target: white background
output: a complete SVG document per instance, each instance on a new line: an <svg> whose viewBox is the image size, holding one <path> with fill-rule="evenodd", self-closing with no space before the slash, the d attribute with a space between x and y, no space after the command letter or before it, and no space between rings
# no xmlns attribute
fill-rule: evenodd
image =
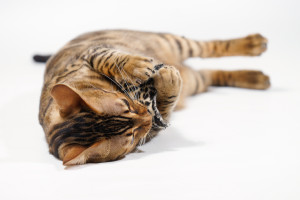
<svg viewBox="0 0 300 200"><path fill-rule="evenodd" d="M300 64L299 59L300 47L300 2L291 0L277 1L248 0L214 1L209 0L181 1L124 1L64 1L60 0L42 1L27 1L0 0L0 93L0 200L15 199L146 199L257 200L300 200L300 126L299 117L300 87L299 80ZM84 32L110 28L121 28L174 33L197 39L224 39L245 36L251 33L261 33L269 39L268 51L260 57L243 57L212 59L194 59L187 62L195 68L248 69L261 69L271 77L272 87L267 91L258 91L228 88L212 88L206 93L188 100L187 108L173 115L170 127L151 142L140 148L144 153L131 154L121 161L98 164L91 164L65 169L61 162L48 153L43 131L38 122L38 107L44 69L44 64L34 64L31 57L35 53L53 53L75 36Z"/></svg>

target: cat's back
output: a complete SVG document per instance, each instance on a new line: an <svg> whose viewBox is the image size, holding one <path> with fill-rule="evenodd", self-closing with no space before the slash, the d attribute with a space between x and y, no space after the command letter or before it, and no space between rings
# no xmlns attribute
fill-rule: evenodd
<svg viewBox="0 0 300 200"><path fill-rule="evenodd" d="M55 54L51 57L47 63L45 76L49 75L52 77L58 75L62 71L64 71L66 66L73 64L89 49L102 47L115 48L133 53L140 53L145 51L143 42L142 38L146 36L150 37L155 33L135 31L125 30L103 30L99 31L90 32L80 35L69 42L65 45Z"/></svg>

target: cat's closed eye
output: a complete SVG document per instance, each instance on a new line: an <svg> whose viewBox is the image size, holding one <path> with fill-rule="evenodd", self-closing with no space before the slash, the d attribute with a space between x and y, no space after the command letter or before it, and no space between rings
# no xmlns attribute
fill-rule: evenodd
<svg viewBox="0 0 300 200"><path fill-rule="evenodd" d="M121 99L125 104L127 107L127 109L122 113L129 113L130 112L131 113L138 114L138 113L135 109L131 107L129 101L126 99Z"/></svg>
<svg viewBox="0 0 300 200"><path fill-rule="evenodd" d="M128 108L130 111L130 105L128 101L129 100L123 99L121 99L125 104Z"/></svg>

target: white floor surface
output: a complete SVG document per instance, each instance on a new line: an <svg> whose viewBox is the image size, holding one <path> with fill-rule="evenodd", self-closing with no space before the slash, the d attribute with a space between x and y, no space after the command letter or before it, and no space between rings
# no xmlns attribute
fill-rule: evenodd
<svg viewBox="0 0 300 200"><path fill-rule="evenodd" d="M53 199L60 200L75 199L132 200L136 199L237 200L300 200L300 55L300 1L260 1L256 0L238 1L129 1L31 1L0 1L0 55L1 59L0 76L0 199ZM185 110L174 113L169 127L151 142L141 147L144 152L131 154L121 161L65 168L61 162L48 153L43 131L38 122L38 109L44 69L44 65L34 63L31 58L34 53L48 53L55 52L69 40L81 33L88 31L114 28L122 28L175 33L197 39L224 39L245 36L251 33L259 32L269 39L268 51L260 57L243 57L212 59L195 59L186 61L194 68L243 69L260 69L271 77L272 87L266 91L259 91L229 88L210 88L209 92L189 99Z"/></svg>

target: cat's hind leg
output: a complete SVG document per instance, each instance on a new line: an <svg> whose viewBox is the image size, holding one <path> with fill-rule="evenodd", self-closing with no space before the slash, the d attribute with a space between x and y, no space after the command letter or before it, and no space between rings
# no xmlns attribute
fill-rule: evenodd
<svg viewBox="0 0 300 200"><path fill-rule="evenodd" d="M251 70L237 70L233 71L215 70L200 70L199 72L205 80L204 81L206 85L210 86L226 86L244 88L253 89L257 89L261 90L268 89L270 86L270 81L269 77L262 72L261 71Z"/></svg>
<svg viewBox="0 0 300 200"><path fill-rule="evenodd" d="M213 57L236 56L257 56L262 54L267 48L267 42L268 42L266 38L259 34L248 35L247 37L238 38L236 39L222 40L200 41L190 39L183 37L178 36L169 34L162 35L167 39L168 42L174 46L177 53L176 56L181 61L182 61L188 58L194 57L209 58Z"/></svg>
<svg viewBox="0 0 300 200"><path fill-rule="evenodd" d="M182 67L178 67L183 81L183 88L176 106L176 110L182 109L185 105L185 99L190 96L198 94L206 91L209 86L226 86L243 88L264 90L270 87L270 80L268 76L264 74L260 71L250 70L237 70L233 71L215 70L201 70L197 71L190 68L181 66Z"/></svg>
<svg viewBox="0 0 300 200"><path fill-rule="evenodd" d="M226 40L216 40L204 42L198 42L199 45L202 51L201 52L199 56L199 57L206 58L213 57L234 56L257 56L262 54L267 48L267 39L261 35L259 34L255 34L245 37L236 39Z"/></svg>

